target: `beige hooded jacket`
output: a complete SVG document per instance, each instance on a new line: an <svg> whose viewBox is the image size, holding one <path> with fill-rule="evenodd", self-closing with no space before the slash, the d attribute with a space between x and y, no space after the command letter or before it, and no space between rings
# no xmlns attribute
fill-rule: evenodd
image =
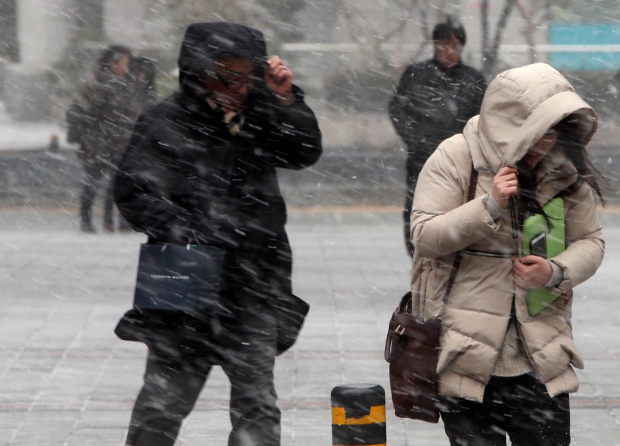
<svg viewBox="0 0 620 446"><path fill-rule="evenodd" d="M578 390L578 379L572 367L583 368L583 361L572 339L571 322L572 289L593 275L601 263L604 252L604 243L591 187L584 183L565 197L566 231L567 249L551 260L562 269L563 281L557 286L564 295L533 318L528 313L525 300L526 292L514 284L511 256L521 255L521 237L513 238L511 214L506 210L497 221L489 215L486 206L495 174L504 166L514 166L550 127L572 114L578 115L577 130L587 143L596 130L597 116L590 106L581 99L567 80L547 64L535 64L500 73L489 86L483 101L480 115L471 119L462 133L444 141L427 162L418 180L411 217L412 240L416 248L414 262L414 308L426 318L441 314L443 327L438 368L441 394L481 401L503 343L514 302L518 333L527 356L539 380L545 384L551 396ZM537 166L539 202L543 205L578 180L576 169L557 146ZM444 307L442 303L455 252L466 249L452 291ZM472 163L479 174L475 199L465 204Z"/></svg>

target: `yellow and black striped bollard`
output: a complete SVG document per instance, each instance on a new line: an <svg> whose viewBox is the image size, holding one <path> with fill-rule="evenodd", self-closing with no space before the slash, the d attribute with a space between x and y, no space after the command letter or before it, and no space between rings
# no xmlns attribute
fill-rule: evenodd
<svg viewBox="0 0 620 446"><path fill-rule="evenodd" d="M336 386L331 392L332 418L332 445L337 446L350 446L354 445L373 446L386 446L386 425L385 394L384 389L379 385L366 383Z"/></svg>

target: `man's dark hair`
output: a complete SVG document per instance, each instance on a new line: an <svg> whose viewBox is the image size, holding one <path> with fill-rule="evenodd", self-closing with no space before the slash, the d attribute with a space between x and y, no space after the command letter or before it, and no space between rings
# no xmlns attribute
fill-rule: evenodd
<svg viewBox="0 0 620 446"><path fill-rule="evenodd" d="M127 55L131 58L132 55L131 51L128 47L121 45L110 45L108 48L104 49L100 55L97 65L97 70L100 72L105 72L110 70L110 61L118 61L123 55Z"/></svg>
<svg viewBox="0 0 620 446"><path fill-rule="evenodd" d="M435 26L433 30L432 37L433 42L446 39L453 35L465 46L466 40L466 34L464 26L459 22L455 20L449 20L446 22L440 23Z"/></svg>

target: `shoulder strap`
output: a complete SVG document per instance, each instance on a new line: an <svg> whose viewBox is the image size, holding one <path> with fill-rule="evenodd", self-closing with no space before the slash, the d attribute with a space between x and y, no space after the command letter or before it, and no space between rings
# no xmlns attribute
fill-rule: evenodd
<svg viewBox="0 0 620 446"><path fill-rule="evenodd" d="M461 262L462 258L462 250L458 251L455 257L451 271L445 294L443 298L443 303L446 303L456 278L457 273L460 267ZM470 180L468 192L467 203L475 198L475 193L477 184L478 176L478 171L476 171L472 161Z"/></svg>

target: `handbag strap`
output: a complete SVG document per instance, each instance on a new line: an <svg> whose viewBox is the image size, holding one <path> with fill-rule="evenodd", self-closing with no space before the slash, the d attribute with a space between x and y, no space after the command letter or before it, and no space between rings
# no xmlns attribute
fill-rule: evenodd
<svg viewBox="0 0 620 446"><path fill-rule="evenodd" d="M446 292L443 298L443 303L445 306L446 303L454 283L459 269L461 264L463 252L462 250L459 250L456 255L454 260L446 290ZM472 161L470 180L467 199L467 203L475 198L475 194L478 177L478 171L474 167L473 163Z"/></svg>

